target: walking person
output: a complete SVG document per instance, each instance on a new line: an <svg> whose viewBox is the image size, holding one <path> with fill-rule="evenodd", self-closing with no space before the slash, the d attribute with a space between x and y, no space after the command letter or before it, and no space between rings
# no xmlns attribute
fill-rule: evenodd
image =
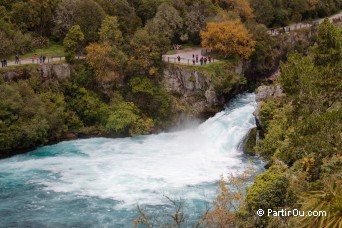
<svg viewBox="0 0 342 228"><path fill-rule="evenodd" d="M42 54L41 56L40 54L39 59L40 64L42 64L43 60Z"/></svg>
<svg viewBox="0 0 342 228"><path fill-rule="evenodd" d="M4 65L4 61L5 60L1 59L1 66L3 69Z"/></svg>
<svg viewBox="0 0 342 228"><path fill-rule="evenodd" d="M7 60L6 59L2 60L4 61L4 67L7 67Z"/></svg>
<svg viewBox="0 0 342 228"><path fill-rule="evenodd" d="M198 63L198 58L199 60L198 54L196 54L196 63Z"/></svg>
<svg viewBox="0 0 342 228"><path fill-rule="evenodd" d="M193 58L193 59L192 62L193 60L193 65L195 65L195 58Z"/></svg>
<svg viewBox="0 0 342 228"><path fill-rule="evenodd" d="M178 62L179 64L180 62L181 57L179 56L177 56Z"/></svg>
<svg viewBox="0 0 342 228"><path fill-rule="evenodd" d="M201 57L200 60L200 65L203 65L203 57Z"/></svg>
<svg viewBox="0 0 342 228"><path fill-rule="evenodd" d="M43 55L43 63L45 63L46 57L47 56Z"/></svg>
<svg viewBox="0 0 342 228"><path fill-rule="evenodd" d="M205 57L204 59L204 63L206 66L207 62L207 57Z"/></svg>
<svg viewBox="0 0 342 228"><path fill-rule="evenodd" d="M209 63L211 63L211 59L212 59L211 55L208 55L208 59Z"/></svg>

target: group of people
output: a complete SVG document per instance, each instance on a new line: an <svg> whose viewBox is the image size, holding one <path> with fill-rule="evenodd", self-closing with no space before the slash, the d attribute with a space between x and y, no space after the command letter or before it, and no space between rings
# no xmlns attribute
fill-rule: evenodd
<svg viewBox="0 0 342 228"><path fill-rule="evenodd" d="M41 64L45 63L46 59L46 55L40 55L39 58L39 63ZM38 63L38 55L36 54L34 54L32 61L32 62L36 62L37 61Z"/></svg>
<svg viewBox="0 0 342 228"><path fill-rule="evenodd" d="M8 65L8 63L6 59L1 59L1 67L7 67ZM17 64L21 63L20 62L20 60L19 55L15 55L15 59L14 63Z"/></svg>
<svg viewBox="0 0 342 228"><path fill-rule="evenodd" d="M173 47L172 45L173 50L180 50L182 47L182 45L177 44L173 44Z"/></svg>
<svg viewBox="0 0 342 228"><path fill-rule="evenodd" d="M2 59L1 62L1 67L7 67L7 60L6 59Z"/></svg>
<svg viewBox="0 0 342 228"><path fill-rule="evenodd" d="M197 55L193 54L193 65L194 65L199 62L200 62L200 65L204 65L208 63L206 62L209 62L209 65L212 61L212 56L210 54L207 56L201 56L201 58L198 58L200 57L196 54Z"/></svg>
<svg viewBox="0 0 342 228"><path fill-rule="evenodd" d="M193 59L192 58L193 65L194 65L199 62L200 62L200 65L206 65L208 61L209 63L210 64L213 60L213 59L211 55L210 54L207 56L201 56L200 59L198 54L194 54L192 55ZM180 63L181 59L181 57L179 56L177 56L178 63Z"/></svg>

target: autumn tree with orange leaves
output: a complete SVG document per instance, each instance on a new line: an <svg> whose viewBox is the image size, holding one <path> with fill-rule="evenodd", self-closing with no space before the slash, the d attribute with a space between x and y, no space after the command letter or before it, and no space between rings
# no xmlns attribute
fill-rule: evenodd
<svg viewBox="0 0 342 228"><path fill-rule="evenodd" d="M238 56L244 59L248 59L252 54L255 50L254 48L256 44L252 37L252 36L244 26L238 19L234 21L214 22L207 23L206 31L201 31L202 45L204 48L211 49L221 54L225 57L229 57Z"/></svg>
<svg viewBox="0 0 342 228"><path fill-rule="evenodd" d="M101 44L93 43L86 47L87 54L86 57L88 63L93 69L95 73L97 82L100 83L112 81L118 78L120 70L121 70L123 61L126 61L126 56L120 51L111 46L107 43Z"/></svg>

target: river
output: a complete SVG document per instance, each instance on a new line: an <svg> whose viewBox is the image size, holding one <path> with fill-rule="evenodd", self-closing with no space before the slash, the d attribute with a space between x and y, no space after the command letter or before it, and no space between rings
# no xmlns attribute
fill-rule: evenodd
<svg viewBox="0 0 342 228"><path fill-rule="evenodd" d="M132 227L132 222L137 216L137 205L141 206L148 215L159 216L174 211L166 197L174 199L180 199L184 201L184 211L187 221L186 225L191 226L197 221L216 196L218 183L221 174L235 173L242 172L248 165L248 157L239 150L239 145L249 130L255 126L255 121L252 114L255 109L255 94L242 94L230 102L226 109L198 126L179 131L154 135L114 139L96 138L62 142L55 145L43 147L28 153L0 160L0 227ZM254 157L254 164L258 170L262 170L262 163Z"/></svg>

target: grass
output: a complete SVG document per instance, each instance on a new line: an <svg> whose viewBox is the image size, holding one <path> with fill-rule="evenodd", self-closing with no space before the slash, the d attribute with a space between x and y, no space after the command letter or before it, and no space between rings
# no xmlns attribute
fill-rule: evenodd
<svg viewBox="0 0 342 228"><path fill-rule="evenodd" d="M192 49L203 48L199 45L196 45L189 43L191 44L183 44L181 49L180 50L188 49ZM166 54L169 55L177 54L177 50L171 49L169 50L168 50Z"/></svg>
<svg viewBox="0 0 342 228"><path fill-rule="evenodd" d="M45 55L48 57L54 57L65 56L64 49L62 45L54 42L50 42L49 46L47 48L37 49L30 51L30 52L20 56L21 59L29 59L33 58L34 54L41 55ZM14 55L10 57L10 60L14 60L15 56Z"/></svg>
<svg viewBox="0 0 342 228"><path fill-rule="evenodd" d="M37 68L38 65L36 64L27 64L23 65L17 65L9 66L4 68L0 68L0 73L7 72L12 70L15 71L29 69L33 68Z"/></svg>
<svg viewBox="0 0 342 228"><path fill-rule="evenodd" d="M173 50L168 50L166 54L168 55L172 55L177 53L177 51L172 49Z"/></svg>
<svg viewBox="0 0 342 228"><path fill-rule="evenodd" d="M218 71L222 69L222 65L223 66L227 64L236 62L237 60L236 58L232 58L230 59L226 59L215 62L210 64L202 65L183 65L186 67L190 69L194 69L208 74L211 75L215 75Z"/></svg>

